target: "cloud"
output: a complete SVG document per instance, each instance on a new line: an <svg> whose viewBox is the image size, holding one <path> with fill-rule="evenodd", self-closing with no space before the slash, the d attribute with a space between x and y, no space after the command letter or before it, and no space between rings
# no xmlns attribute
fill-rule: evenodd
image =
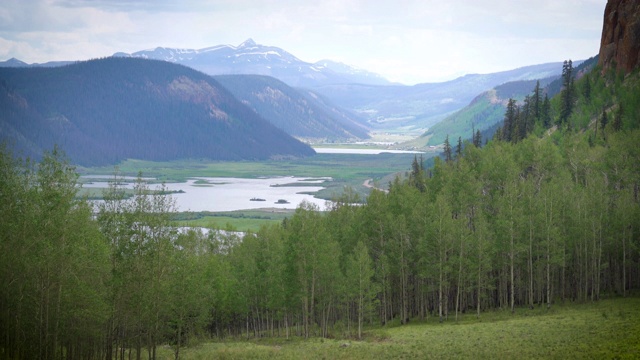
<svg viewBox="0 0 640 360"><path fill-rule="evenodd" d="M601 0L545 0L526 2L507 0L398 0L394 2L355 0L319 0L311 2L292 0L60 0L2 0L0 6L0 56L15 57L28 62L42 62L52 60L77 60L110 55L118 51L132 52L158 46L186 48L201 48L221 44L238 44L249 37L260 43L280 47L308 62L329 58L377 72L391 79L411 82L450 78L462 72L490 72L547 61L560 61L566 58L578 59L597 52L601 33L604 5Z"/></svg>

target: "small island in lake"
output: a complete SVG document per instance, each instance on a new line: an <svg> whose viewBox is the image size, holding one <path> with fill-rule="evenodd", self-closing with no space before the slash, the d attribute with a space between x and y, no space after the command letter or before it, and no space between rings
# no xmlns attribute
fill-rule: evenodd
<svg viewBox="0 0 640 360"><path fill-rule="evenodd" d="M275 204L289 204L289 201L283 199L279 199L276 203L275 201Z"/></svg>
<svg viewBox="0 0 640 360"><path fill-rule="evenodd" d="M254 197L255 198L251 198L250 201L266 201L266 200L262 198L258 198Z"/></svg>

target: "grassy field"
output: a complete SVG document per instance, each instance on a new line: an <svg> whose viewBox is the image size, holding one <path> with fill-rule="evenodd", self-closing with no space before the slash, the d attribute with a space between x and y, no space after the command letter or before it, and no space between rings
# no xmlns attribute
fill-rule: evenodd
<svg viewBox="0 0 640 360"><path fill-rule="evenodd" d="M393 172L409 170L414 154L387 154L374 155L334 154L317 154L311 157L291 160L274 160L255 162L248 161L232 162L214 162L206 160L189 160L158 162L135 160L127 160L117 165L121 175L135 176L140 172L146 177L154 177L162 181L182 181L191 177L230 177L253 178L267 176L295 176L324 177L329 176L338 180L345 181L379 177ZM106 167L78 168L79 174L110 175L114 173L114 166L104 166Z"/></svg>
<svg viewBox="0 0 640 360"><path fill-rule="evenodd" d="M183 212L176 214L173 218L175 224L184 227L200 227L248 232L256 232L262 225L275 224L281 223L286 217L291 217L295 210L271 209L265 209L261 210L247 210L228 212Z"/></svg>
<svg viewBox="0 0 640 360"><path fill-rule="evenodd" d="M543 307L532 310L521 308L513 315L506 311L483 312L478 320L474 314L463 315L457 322L452 319L441 324L433 317L424 322L416 322L403 326L391 326L384 329L368 329L364 341L357 341L349 338L335 339L314 338L310 340L273 338L254 340L232 340L208 343L181 350L181 356L185 359L400 359L459 359L606 359L619 358L640 359L640 297L608 299L596 303L555 305L548 311ZM159 358L172 359L171 349L163 347ZM333 334L339 338L341 334Z"/></svg>

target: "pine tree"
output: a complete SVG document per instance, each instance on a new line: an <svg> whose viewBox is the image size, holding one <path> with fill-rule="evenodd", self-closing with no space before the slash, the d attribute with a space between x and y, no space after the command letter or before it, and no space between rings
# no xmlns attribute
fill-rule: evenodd
<svg viewBox="0 0 640 360"><path fill-rule="evenodd" d="M480 130L476 130L473 137L473 144L478 148L480 148L482 145L482 136Z"/></svg>
<svg viewBox="0 0 640 360"><path fill-rule="evenodd" d="M544 128L549 128L551 124L551 108L550 101L547 94L546 93L542 104L541 113L541 118Z"/></svg>
<svg viewBox="0 0 640 360"><path fill-rule="evenodd" d="M410 175L409 182L415 187L421 191L424 191L424 174L423 159L421 154L420 160L418 162L417 156L414 156L414 159L412 163L412 171Z"/></svg>
<svg viewBox="0 0 640 360"><path fill-rule="evenodd" d="M563 125L567 124L569 127L568 120L572 113L575 100L575 94L573 73L572 60L564 61L562 73L563 85L563 89L560 94L561 104L559 123L559 125Z"/></svg>
<svg viewBox="0 0 640 360"><path fill-rule="evenodd" d="M607 114L605 109L603 109L600 121L600 127L602 131L603 135L603 137L605 140L606 142L606 134L605 129L606 131L606 126L608 123L608 119Z"/></svg>
<svg viewBox="0 0 640 360"><path fill-rule="evenodd" d="M515 136L514 136L516 129L516 121L517 109L516 100L512 99L508 100L507 108L505 114L503 126L502 131L502 140L507 141L512 141Z"/></svg>
<svg viewBox="0 0 640 360"><path fill-rule="evenodd" d="M532 111L533 118L535 122L539 122L541 120L543 103L542 92L539 81L537 81L533 93L531 97Z"/></svg>
<svg viewBox="0 0 640 360"><path fill-rule="evenodd" d="M591 83L590 78L588 75L584 77L583 83L583 87L582 89L583 95L586 100L590 100L591 96Z"/></svg>
<svg viewBox="0 0 640 360"><path fill-rule="evenodd" d="M452 149L449 141L449 137L447 134L444 144L444 149L443 154L444 152L445 160L446 162L450 162L452 159Z"/></svg>
<svg viewBox="0 0 640 360"><path fill-rule="evenodd" d="M462 147L463 149L462 140L460 136L458 139L458 142L456 148L456 159L460 159L462 155Z"/></svg>
<svg viewBox="0 0 640 360"><path fill-rule="evenodd" d="M612 124L614 131L619 131L622 129L623 121L623 117L624 113L623 106L622 104L619 104L618 108L615 114Z"/></svg>

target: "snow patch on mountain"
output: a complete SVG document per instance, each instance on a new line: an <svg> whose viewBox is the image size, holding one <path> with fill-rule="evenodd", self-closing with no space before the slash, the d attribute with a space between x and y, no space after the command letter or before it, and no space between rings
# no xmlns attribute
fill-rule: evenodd
<svg viewBox="0 0 640 360"><path fill-rule="evenodd" d="M384 85L391 84L379 75L370 72L327 60L320 63L308 63L279 48L257 44L253 39L248 39L237 46L229 45L219 45L198 49L171 48L161 47L130 53L115 53L113 57L136 57L160 60L186 65L211 75L232 74L269 74L292 86L313 87L336 84L362 83L367 84Z"/></svg>

